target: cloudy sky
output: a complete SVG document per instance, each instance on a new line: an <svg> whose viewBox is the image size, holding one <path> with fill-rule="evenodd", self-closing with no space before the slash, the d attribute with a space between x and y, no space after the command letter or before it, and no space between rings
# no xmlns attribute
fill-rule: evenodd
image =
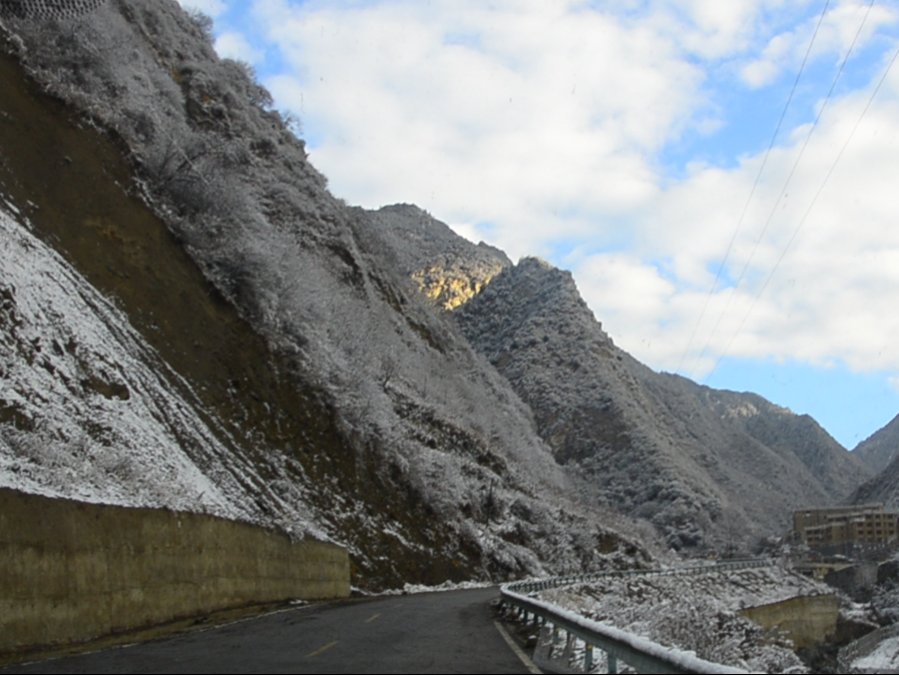
<svg viewBox="0 0 899 675"><path fill-rule="evenodd" d="M314 164L329 178L331 191L349 202L372 208L395 202L414 202L474 241L484 239L512 256L538 255L572 272L582 293L615 342L658 371L677 372L715 387L755 391L797 412L811 414L849 449L899 413L899 65L892 66L899 43L899 0L626 0L620 1L552 0L180 0L214 17L219 54L251 63L281 109L297 115Z"/></svg>

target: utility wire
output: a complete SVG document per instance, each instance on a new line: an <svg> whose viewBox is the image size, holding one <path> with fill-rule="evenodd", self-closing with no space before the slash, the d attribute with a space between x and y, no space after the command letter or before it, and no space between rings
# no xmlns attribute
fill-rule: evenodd
<svg viewBox="0 0 899 675"><path fill-rule="evenodd" d="M704 304L699 316L693 327L690 337L679 362L676 372L680 372L691 348L699 327L706 313L712 297L718 289L721 278L731 254L738 235L742 228L749 207L759 186L761 177L767 165L770 154L774 146L789 108L791 104L829 6L831 0L826 0L817 22L799 69L770 141L748 197L744 205L736 226L730 238L724 257L719 265L713 285L706 296Z"/></svg>
<svg viewBox="0 0 899 675"><path fill-rule="evenodd" d="M752 250L737 279L725 309L720 313L711 333L702 350L696 360L697 365L709 348L725 315L729 312L736 292L743 280L771 224L781 202L787 193L792 180L810 142L831 100L837 85L854 50L873 7L874 0L870 0L866 11L849 47L841 63L822 104L807 134L782 188L766 220L762 230L754 245ZM710 375L717 367L723 356L723 351L721 356L717 359L715 367L706 376ZM736 332L728 342L729 346L736 337ZM740 324L740 329L744 325L746 316ZM757 294L753 306L760 295Z"/></svg>
<svg viewBox="0 0 899 675"><path fill-rule="evenodd" d="M855 134L871 107L880 89L893 67L899 57L899 47L897 47L885 70L868 98L867 103L853 126L851 131L833 161L811 202L794 230L791 236L761 288L753 300L736 331L731 337L709 374L715 372L733 342L740 333L768 286L806 222L833 173L853 139Z"/></svg>

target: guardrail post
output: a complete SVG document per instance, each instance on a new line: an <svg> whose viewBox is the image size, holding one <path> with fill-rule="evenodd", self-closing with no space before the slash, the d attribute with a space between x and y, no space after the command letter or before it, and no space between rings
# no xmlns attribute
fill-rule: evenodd
<svg viewBox="0 0 899 675"><path fill-rule="evenodd" d="M584 668L584 672L588 673L592 670L593 666L593 645L589 644L585 644Z"/></svg>
<svg viewBox="0 0 899 675"><path fill-rule="evenodd" d="M609 652L606 652L607 658L607 672L611 674L618 674L618 667L617 656L616 656Z"/></svg>

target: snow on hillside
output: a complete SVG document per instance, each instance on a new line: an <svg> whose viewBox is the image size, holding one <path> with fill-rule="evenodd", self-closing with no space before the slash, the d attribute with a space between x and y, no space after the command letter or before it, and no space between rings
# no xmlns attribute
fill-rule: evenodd
<svg viewBox="0 0 899 675"><path fill-rule="evenodd" d="M305 503L301 495L306 488L289 480L273 454L264 470L284 498L265 488L259 467L241 458L222 428L210 428L207 417L186 383L148 346L124 313L80 276L63 258L30 232L14 206L5 202L0 210L0 270L0 374L0 487L91 502L203 512L282 528L295 534L344 539L343 522L359 519L363 527L426 557L435 553L404 536L404 528L384 514L371 512L330 485L327 513ZM614 566L627 566L631 559L613 545L606 556L591 550L591 536L607 536L578 511L563 513L556 496L549 505L519 492L517 486L495 478L487 490L491 464L504 471L504 460L476 447L437 411L408 400L396 421L401 453L406 451L407 471L419 476L431 515L461 508L466 515L458 526L499 565L524 566L534 574L555 558L570 569L579 557L602 558ZM401 440L404 434L419 435L424 445L415 447ZM351 553L364 559L367 551L350 543ZM473 451L483 453L472 461L463 456ZM402 401L401 391L391 388L392 396Z"/></svg>
<svg viewBox="0 0 899 675"><path fill-rule="evenodd" d="M370 224L367 236L381 241L383 248L391 252L397 269L412 280L429 301L446 310L456 309L478 294L499 272L512 265L505 253L482 242L475 245L457 235L446 225L414 205L398 204L384 207L376 211L364 211L360 213Z"/></svg>
<svg viewBox="0 0 899 675"><path fill-rule="evenodd" d="M893 637L882 642L873 650L867 655L852 662L851 667L853 672L866 673L892 673L899 672L899 637Z"/></svg>
<svg viewBox="0 0 899 675"><path fill-rule="evenodd" d="M807 672L791 648L788 640L767 634L762 628L737 614L739 609L776 602L798 596L831 593L828 587L785 569L775 566L722 572L710 566L708 573L644 575L600 578L587 584L542 591L537 595L540 599L665 645L695 652L700 658L757 672Z"/></svg>
<svg viewBox="0 0 899 675"><path fill-rule="evenodd" d="M188 401L179 395L171 380L177 379L131 327L122 312L100 295L56 253L26 230L9 204L0 210L0 269L4 270L0 286L0 362L3 384L0 394L0 486L46 495L120 505L166 507L182 510L198 510L231 518L254 519L259 515L245 499L232 471L246 471L247 467L228 467L226 450ZM184 448L192 448L191 458Z"/></svg>
<svg viewBox="0 0 899 675"><path fill-rule="evenodd" d="M539 434L570 473L584 477L583 497L653 523L672 548L705 547L750 549L761 535L779 535L786 529L790 512L796 508L833 503L844 498L869 475L868 470L809 417L796 415L752 394L713 390L682 377L655 373L616 346L584 302L571 275L537 258L524 258L513 267L504 254L481 244L475 246L427 213L412 205L396 205L365 213L382 245L392 253L398 267L429 300L449 310L473 346L507 378L516 392L532 409Z"/></svg>
<svg viewBox="0 0 899 675"><path fill-rule="evenodd" d="M537 434L530 410L485 359L474 352L450 319L424 301L398 269L371 221L329 194L324 179L307 160L304 144L291 133L245 64L217 58L203 25L170 0L132 0L106 4L88 16L68 24L7 22L3 47L20 61L41 88L67 103L66 114L103 129L125 154L145 202L166 225L176 254L188 253L221 304L228 304L265 347L231 356L234 361L250 360L271 378L238 382L248 388L223 391L220 379L189 384L208 405L211 433L226 449L185 436L181 445L224 494L229 474L240 480L241 503L289 526L293 518L312 523L349 548L360 584L438 583L448 578L507 578L511 575L633 564L646 558L644 550L610 528L605 512L573 495L572 480ZM140 327L141 304L153 287L135 273L120 283L146 284L121 304L145 338L160 327ZM247 469L227 471L219 482L206 456ZM235 403L232 408L212 410L216 398ZM190 367L182 363L177 372L187 380ZM206 398L205 383L220 389ZM136 384L122 382L136 399Z"/></svg>
<svg viewBox="0 0 899 675"><path fill-rule="evenodd" d="M864 468L813 421L790 414L755 396L714 391L683 378L656 373L616 346L584 302L570 274L532 257L498 274L482 292L452 314L470 341L509 380L520 397L532 407L539 432L559 461L591 478L598 500L654 524L674 549L735 547L748 552L761 535L779 535L786 529L790 512L803 506L833 503L847 494L866 474Z"/></svg>
<svg viewBox="0 0 899 675"><path fill-rule="evenodd" d="M884 473L899 452L899 415L882 428L857 445L853 452L873 470L878 475Z"/></svg>

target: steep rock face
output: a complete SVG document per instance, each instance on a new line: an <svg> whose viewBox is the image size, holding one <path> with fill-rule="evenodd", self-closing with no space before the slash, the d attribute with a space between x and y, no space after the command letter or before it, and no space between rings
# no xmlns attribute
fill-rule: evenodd
<svg viewBox="0 0 899 675"><path fill-rule="evenodd" d="M881 503L892 509L899 509L899 457L892 460L888 465L872 478L860 486L851 497L850 502L857 504Z"/></svg>
<svg viewBox="0 0 899 675"><path fill-rule="evenodd" d="M551 447L557 460L573 471L586 472L588 497L654 523L676 548L707 543L719 546L745 542L758 535L778 533L787 527L790 511L811 504L830 504L845 498L871 473L808 416L798 416L755 395L713 390L681 377L651 371L614 345L583 301L570 275L538 259L526 259L492 279L480 294L453 313L471 343L505 375L532 410L541 435ZM477 255L473 245L458 237L452 247L444 245L441 254L460 270L465 266L453 258ZM436 252L421 248L405 249L405 272L425 267ZM384 226L399 228L392 212L381 215ZM439 223L440 238L446 240L446 227ZM431 218L420 224L435 225Z"/></svg>
<svg viewBox="0 0 899 675"><path fill-rule="evenodd" d="M190 403L229 457L261 478L241 492L247 517L324 534L349 547L354 563L354 583L368 587L479 577L485 578L632 562L644 554L602 524L604 513L571 499L572 483L535 431L532 415L501 376L470 348L451 322L420 299L403 274L392 267L370 221L333 198L278 114L264 109L268 97L239 63L218 60L200 26L170 0L135 0L105 4L90 15L67 23L8 21L3 45L57 101L35 91L9 57L2 59L0 189L45 242L52 243L89 284L113 299L141 337L197 400ZM28 420L11 412L0 419L4 437L28 443ZM132 483L112 472L106 494L128 494ZM57 495L78 497L78 480L57 483ZM81 127L86 119L106 132L108 139ZM64 324L78 320L65 311L56 318ZM53 452L72 454L63 438ZM6 443L5 467L17 450ZM208 504L197 497L192 508L205 509Z"/></svg>
<svg viewBox="0 0 899 675"><path fill-rule="evenodd" d="M884 471L899 454L899 415L884 427L856 446L853 453L876 473Z"/></svg>
<svg viewBox="0 0 899 675"><path fill-rule="evenodd" d="M836 501L843 501L864 481L870 477L872 471L853 453L848 452L809 415L797 415L788 409L775 405L758 395L708 389L710 402L728 423L783 456L794 455Z"/></svg>
<svg viewBox="0 0 899 675"><path fill-rule="evenodd" d="M563 464L595 455L598 442L610 450L623 445L628 429L618 424L621 406L640 405L633 397L638 390L624 382L618 391L606 387L589 372L590 363L611 360L613 369L622 368L623 353L614 346L576 291L571 275L530 257L500 276L479 296L455 315L470 341L513 383L523 400L530 405L542 435L552 447L556 458Z"/></svg>
<svg viewBox="0 0 899 675"><path fill-rule="evenodd" d="M473 297L500 272L512 264L505 253L482 242L475 246L456 235L449 227L415 206L403 204L383 207L378 210L361 213L373 225L368 230L370 236L379 240L382 248L395 258L396 268L413 281L424 296L434 304L447 310L458 308Z"/></svg>
<svg viewBox="0 0 899 675"><path fill-rule="evenodd" d="M854 453L874 471L874 477L859 487L852 497L853 503L883 503L894 509L899 507L899 416L856 447Z"/></svg>
<svg viewBox="0 0 899 675"><path fill-rule="evenodd" d="M808 504L827 504L843 497L865 476L865 470L810 419L799 418L755 396L713 391L683 378L654 373L614 345L583 302L570 275L536 259L526 259L498 276L485 290L455 314L470 342L502 372L534 412L538 428L560 462L589 474L600 499L633 515L647 519L661 530L674 548L745 543L757 535L775 533L785 528L791 510Z"/></svg>

